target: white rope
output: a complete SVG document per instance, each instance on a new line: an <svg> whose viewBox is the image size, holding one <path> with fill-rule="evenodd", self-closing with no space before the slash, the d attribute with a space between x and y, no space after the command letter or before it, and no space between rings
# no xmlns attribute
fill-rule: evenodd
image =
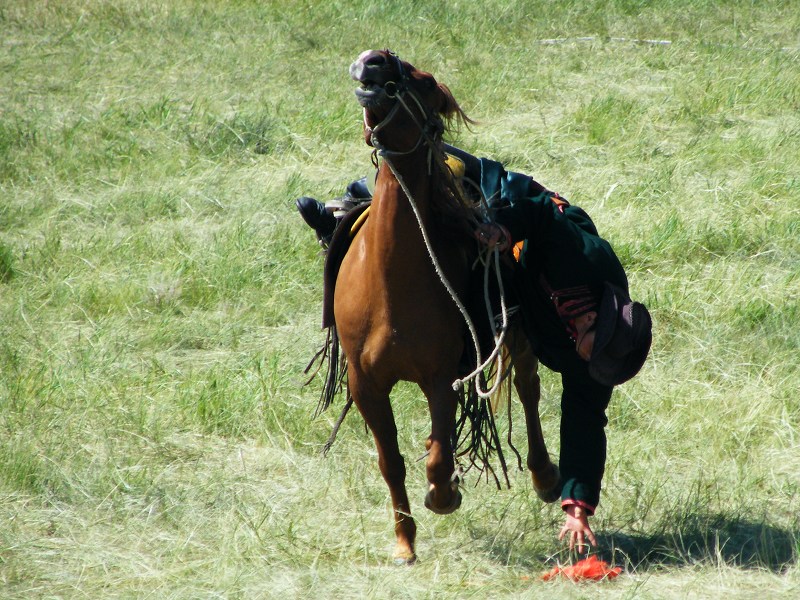
<svg viewBox="0 0 800 600"><path fill-rule="evenodd" d="M485 298L495 340L495 348L488 359L482 362L479 341L474 325L466 309L442 270L434 251L417 206L410 191L390 160L384 155L385 161L400 185L410 204L417 220L426 248L434 268L442 283L460 312L470 332L475 349L478 365L475 370L464 378L455 380L452 385L454 390L459 390L472 378L475 382L475 389L480 398L487 398L494 394L502 379L502 355L499 360L498 376L491 389L487 391L481 390L478 376L500 353L506 333L508 320L499 268L499 252L497 248L492 251L495 257L496 271L501 293L501 305L503 317L500 335L498 337L491 310L491 305L488 299L488 276L489 262L485 261Z"/></svg>
<svg viewBox="0 0 800 600"><path fill-rule="evenodd" d="M488 318L491 324L495 345L493 351L485 361L481 362L479 344L476 338L472 338L475 345L478 365L474 371L463 378L456 380L453 384L453 389L459 389L471 380L475 380L475 388L480 398L489 398L496 392L503 380L503 359L501 351L508 327L508 314L505 302L505 295L500 274L499 251L496 247L491 253L495 260L495 268L500 294L502 322L499 335L495 323L495 317L491 308L491 301L489 295L489 271L491 267L488 260L484 261L484 299ZM481 372L495 361L497 360L496 378L491 388L486 391L481 390L478 377Z"/></svg>

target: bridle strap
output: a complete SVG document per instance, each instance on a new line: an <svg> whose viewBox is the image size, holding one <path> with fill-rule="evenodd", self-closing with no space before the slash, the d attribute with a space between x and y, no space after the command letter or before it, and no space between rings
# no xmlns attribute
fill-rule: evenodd
<svg viewBox="0 0 800 600"><path fill-rule="evenodd" d="M443 132L444 126L438 115L429 111L418 95L408 84L408 76L398 56L392 52L388 53L394 60L400 76L400 82L389 81L384 86L384 90L388 98L397 100L394 105L386 116L375 127L370 127L367 123L367 108L364 109L364 127L368 131L371 145L378 150L382 156L387 155L400 156L410 154L419 149L423 142L427 142L432 147L435 142L435 135ZM404 108L406 112L420 131L420 135L413 147L408 150L392 150L383 145L377 138L377 134L393 120L399 112L400 108ZM414 102L419 110L425 117L425 121L421 123L404 98L409 96ZM391 91L387 90L390 85L393 89Z"/></svg>

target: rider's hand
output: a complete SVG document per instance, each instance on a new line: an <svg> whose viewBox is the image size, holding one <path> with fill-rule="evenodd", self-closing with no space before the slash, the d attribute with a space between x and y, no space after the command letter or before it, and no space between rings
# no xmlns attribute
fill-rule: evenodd
<svg viewBox="0 0 800 600"><path fill-rule="evenodd" d="M478 241L490 249L497 247L501 252L509 248L511 244L511 240L509 232L502 226L498 224L481 223L475 231L475 236Z"/></svg>
<svg viewBox="0 0 800 600"><path fill-rule="evenodd" d="M563 540L565 536L568 536L570 551L576 548L580 554L586 546L586 541L593 546L597 546L597 542L594 534L588 522L588 515L586 509L578 505L570 505L565 507L566 520L559 535L559 540Z"/></svg>

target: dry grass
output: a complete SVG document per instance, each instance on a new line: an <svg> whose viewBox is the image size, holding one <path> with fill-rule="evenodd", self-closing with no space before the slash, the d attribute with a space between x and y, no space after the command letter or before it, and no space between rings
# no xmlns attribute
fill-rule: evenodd
<svg viewBox="0 0 800 600"><path fill-rule="evenodd" d="M488 4L325 2L218 3L77 1L0 3L0 346L0 581L6 598L151 597L541 597L795 597L800 586L797 568L800 460L798 347L800 233L800 72L797 10L788 2L535 2L510 0ZM312 236L293 211L292 199L305 193L329 198L370 167L346 66L362 49L388 46L445 81L479 126L456 137L459 145L530 174L587 209L618 251L657 325L653 354L640 376L617 390L609 410L609 459L601 508L595 520L603 556L625 566L625 576L594 586L538 580L554 561L571 558L555 539L561 510L536 501L526 473L513 473L511 489L499 492L470 478L461 511L445 520L423 511L424 469L418 458L429 424L424 401L413 386L399 386L394 399L419 535L419 562L411 571L392 566L388 492L378 473L371 439L353 414L328 459L317 454L336 414L310 421L318 389L301 387L302 369L319 344L320 262ZM552 452L557 450L559 381L546 373L543 421Z"/></svg>

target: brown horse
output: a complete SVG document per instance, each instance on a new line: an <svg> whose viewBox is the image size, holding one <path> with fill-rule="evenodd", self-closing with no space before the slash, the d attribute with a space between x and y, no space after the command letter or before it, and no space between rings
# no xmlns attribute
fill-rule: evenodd
<svg viewBox="0 0 800 600"><path fill-rule="evenodd" d="M442 281L443 277L457 297L465 298L470 274L469 257L478 251L469 225L471 215L459 198L452 175L445 165L442 138L445 120L469 121L446 86L437 83L431 74L418 70L389 51L366 51L350 66L350 74L360 85L355 94L363 109L365 140L381 157L369 218L358 232L339 269L334 298L335 327L347 361L347 382L350 394L374 436L380 469L391 493L397 542L394 556L397 562L414 562L415 526L405 486L405 464L397 444L397 431L389 396L393 386L401 380L417 383L427 398L431 419L431 432L426 442L428 453L426 468L429 487L424 506L442 515L457 510L462 500L455 473L453 440L459 396L453 387L468 338L464 318ZM537 363L524 336L517 331L509 334L506 344L516 364L515 384L522 401L528 428L528 462L538 494L549 501L558 483L558 469L551 463L543 441L538 414L539 386ZM430 255L437 257L439 274Z"/></svg>

